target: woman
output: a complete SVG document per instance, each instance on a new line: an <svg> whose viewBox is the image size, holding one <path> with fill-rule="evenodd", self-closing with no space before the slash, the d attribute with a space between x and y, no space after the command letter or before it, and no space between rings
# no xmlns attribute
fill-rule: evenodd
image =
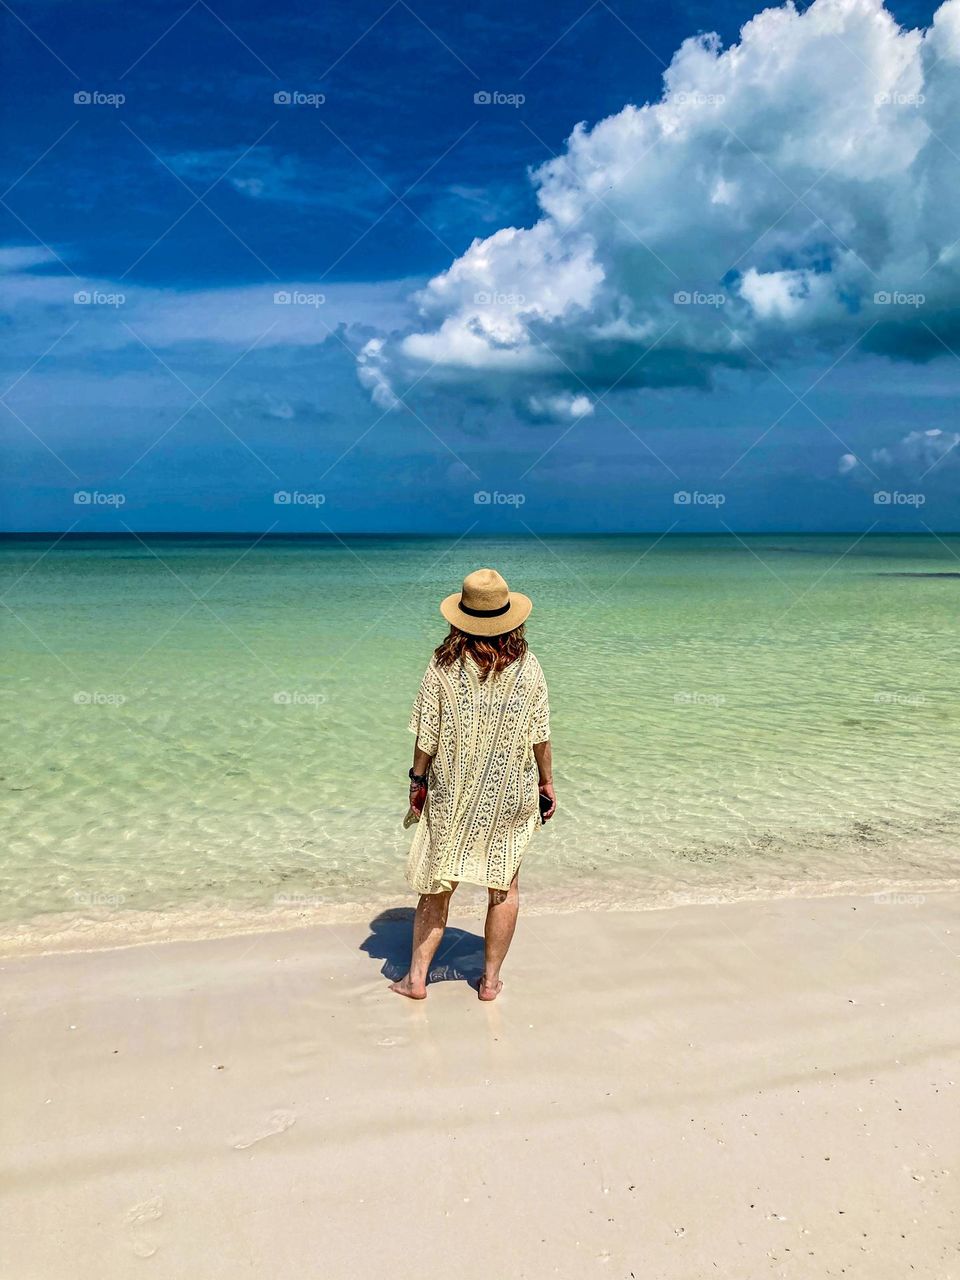
<svg viewBox="0 0 960 1280"><path fill-rule="evenodd" d="M436 650L426 671L410 717L409 729L417 735L410 777L410 805L416 815L422 809L407 867L408 883L421 894L416 912L411 967L405 978L391 984L391 990L414 999L424 999L430 965L445 928L451 895L461 880L488 887L484 967L478 990L480 1000L495 1000L501 989L500 970L513 936L519 905L518 876L522 855L536 827L555 813L547 688L540 665L524 639L524 623L533 606L527 596L510 592L504 579L493 569L480 569L465 577L462 590L444 599L439 611L450 624L450 634Z"/></svg>

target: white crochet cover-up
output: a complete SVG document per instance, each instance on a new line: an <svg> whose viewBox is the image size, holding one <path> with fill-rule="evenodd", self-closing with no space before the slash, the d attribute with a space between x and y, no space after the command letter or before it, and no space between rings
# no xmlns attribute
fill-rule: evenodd
<svg viewBox="0 0 960 1280"><path fill-rule="evenodd" d="M547 684L537 658L528 650L522 658L482 683L472 656L443 669L431 658L413 706L408 727L416 735L419 747L433 758L428 777L428 794L421 820L416 826L407 868L407 881L417 892L430 894L449 890L455 882L463 881L500 889L508 889L534 830L539 826L538 771L532 746L550 738Z"/></svg>

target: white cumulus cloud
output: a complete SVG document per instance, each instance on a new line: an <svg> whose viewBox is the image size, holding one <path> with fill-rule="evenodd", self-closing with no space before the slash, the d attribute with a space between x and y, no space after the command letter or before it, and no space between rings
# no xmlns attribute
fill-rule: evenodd
<svg viewBox="0 0 960 1280"><path fill-rule="evenodd" d="M575 420L592 415L594 411L594 403L588 396L568 393L546 395L531 395L526 402L527 413L535 420L561 420L566 419Z"/></svg>
<svg viewBox="0 0 960 1280"><path fill-rule="evenodd" d="M869 456L873 465L899 472L907 476L920 477L924 476L940 463L949 460L952 464L960 460L960 433L934 428L911 431L894 444L871 450ZM854 455L849 453L841 456L838 463L838 471L843 474L861 475L864 469L870 470L871 475L877 474L870 468L865 468L864 463Z"/></svg>
<svg viewBox="0 0 960 1280"><path fill-rule="evenodd" d="M698 36L683 42L665 73L662 99L574 129L563 152L533 173L541 215L532 228L504 228L475 243L417 295L420 319L416 327L364 350L360 376L381 405L413 379L459 386L469 395L511 398L536 416L535 403L568 417L572 397L591 397L612 387L708 385L719 367L760 367L820 349L839 355L851 345L895 358L925 360L960 341L960 164L960 0L943 3L928 31L903 30L879 0L817 0L802 13L791 4L762 11L743 27L739 43L724 51L716 35Z"/></svg>

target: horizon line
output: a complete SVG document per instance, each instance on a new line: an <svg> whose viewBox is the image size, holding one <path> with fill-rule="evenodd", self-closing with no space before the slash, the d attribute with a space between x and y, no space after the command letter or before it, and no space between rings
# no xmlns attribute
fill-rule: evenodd
<svg viewBox="0 0 960 1280"><path fill-rule="evenodd" d="M215 529L211 530L94 530L83 532L72 530L0 530L0 540L20 540L40 538L55 538L59 540L165 538L256 538L262 541L285 539L320 539L334 541L345 538L439 539L455 536L462 540L511 537L520 540L569 537L588 538L645 537L742 537L763 536L816 537L859 536L865 539L890 536L927 538L941 536L960 536L960 529L897 530L853 529L824 530L778 529L678 530L621 530L599 531L592 530L532 531L484 531L459 534L454 530L422 532L395 530L337 530L319 531L305 530L281 532L276 531Z"/></svg>

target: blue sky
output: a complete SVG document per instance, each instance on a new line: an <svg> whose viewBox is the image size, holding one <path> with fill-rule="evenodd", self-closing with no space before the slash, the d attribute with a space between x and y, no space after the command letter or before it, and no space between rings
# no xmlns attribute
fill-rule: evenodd
<svg viewBox="0 0 960 1280"><path fill-rule="evenodd" d="M960 0L934 8L839 0L763 15L738 42L753 5L484 4L469 12L436 3L126 5L77 2L16 5L5 21L5 159L0 256L3 317L3 528L54 530L492 531L954 529L959 526L960 269L954 245L959 173Z"/></svg>

